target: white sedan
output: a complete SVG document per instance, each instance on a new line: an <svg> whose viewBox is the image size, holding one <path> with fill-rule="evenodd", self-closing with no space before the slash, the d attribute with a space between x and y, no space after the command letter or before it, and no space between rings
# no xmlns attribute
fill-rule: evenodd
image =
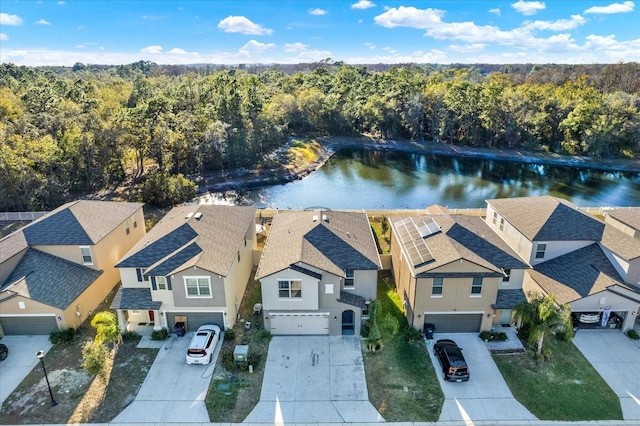
<svg viewBox="0 0 640 426"><path fill-rule="evenodd" d="M579 313L578 319L580 323L591 324L598 323L600 320L600 313L598 312L582 312L584 313Z"/></svg>
<svg viewBox="0 0 640 426"><path fill-rule="evenodd" d="M219 340L220 332L220 327L216 325L201 325L195 333L189 345L186 356L186 360L187 364L208 364L212 361L213 353Z"/></svg>

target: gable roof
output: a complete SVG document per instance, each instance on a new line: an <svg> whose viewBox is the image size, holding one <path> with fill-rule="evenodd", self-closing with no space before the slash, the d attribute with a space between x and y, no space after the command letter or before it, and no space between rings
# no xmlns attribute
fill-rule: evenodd
<svg viewBox="0 0 640 426"><path fill-rule="evenodd" d="M144 204L140 203L117 202L86 200L78 200L64 205L26 226L17 232L22 232L28 245L93 245L97 243L114 229L134 214Z"/></svg>
<svg viewBox="0 0 640 426"><path fill-rule="evenodd" d="M299 262L339 276L344 276L345 269L368 270L377 270L381 268L381 263L366 212L328 211L287 211L277 211L273 219L270 232L255 277L259 279L288 268Z"/></svg>
<svg viewBox="0 0 640 426"><path fill-rule="evenodd" d="M623 208L617 209L607 210L605 214L609 216L630 227L640 231L640 207L630 207L628 208Z"/></svg>
<svg viewBox="0 0 640 426"><path fill-rule="evenodd" d="M83 266L30 247L5 282L0 291L17 294L60 309L65 309L100 276L103 272Z"/></svg>
<svg viewBox="0 0 640 426"><path fill-rule="evenodd" d="M613 225L607 224L604 229L601 241L601 244L605 247L618 255L628 261L638 258L640 258L640 240L633 237L618 229Z"/></svg>
<svg viewBox="0 0 640 426"><path fill-rule="evenodd" d="M416 277L422 277L435 271L445 265L461 260L465 260L483 267L494 274L502 274L502 269L524 269L530 267L484 222L483 218L461 215L439 214L434 216L428 215L421 215L408 217L415 223L434 222L438 227L440 232L432 232L424 236L419 232L411 234L398 232L400 224L408 219L401 217L392 218L391 223ZM424 244L428 249L431 255L431 260L413 265L407 249L415 243L415 239L419 239L418 244Z"/></svg>
<svg viewBox="0 0 640 426"><path fill-rule="evenodd" d="M115 267L147 268L146 276L165 276L177 271L193 266L224 276L228 273L255 217L255 207L249 207L196 204L176 207L171 210L148 232L146 236L133 247Z"/></svg>
<svg viewBox="0 0 640 426"><path fill-rule="evenodd" d="M600 241L604 228L604 223L589 214L581 212L572 204L565 200L550 196L541 196L537 197L522 197L486 200L501 216L517 229L531 241Z"/></svg>
<svg viewBox="0 0 640 426"><path fill-rule="evenodd" d="M546 293L554 294L558 303L563 304L603 291L612 286L617 285L629 288L623 281L598 244L596 243L539 264L528 272L533 279Z"/></svg>

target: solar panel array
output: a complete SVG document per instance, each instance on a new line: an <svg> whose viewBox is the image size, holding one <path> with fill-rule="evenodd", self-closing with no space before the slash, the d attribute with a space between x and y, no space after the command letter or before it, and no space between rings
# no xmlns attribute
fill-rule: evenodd
<svg viewBox="0 0 640 426"><path fill-rule="evenodd" d="M440 228L432 218L415 218L408 217L396 223L398 235L415 269L421 266L436 261L426 243L425 238L440 232Z"/></svg>

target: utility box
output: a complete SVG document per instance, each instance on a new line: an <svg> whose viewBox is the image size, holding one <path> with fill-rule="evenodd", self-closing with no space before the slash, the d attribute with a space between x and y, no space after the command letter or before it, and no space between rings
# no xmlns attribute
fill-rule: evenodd
<svg viewBox="0 0 640 426"><path fill-rule="evenodd" d="M245 363L248 361L249 347L248 345L236 345L233 354L235 363Z"/></svg>

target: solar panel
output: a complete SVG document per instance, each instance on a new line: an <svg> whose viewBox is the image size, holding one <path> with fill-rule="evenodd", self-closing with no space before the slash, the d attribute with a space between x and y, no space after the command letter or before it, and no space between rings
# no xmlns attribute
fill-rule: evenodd
<svg viewBox="0 0 640 426"><path fill-rule="evenodd" d="M418 219L418 224L411 218L407 218L400 221L396 222L396 228L400 239L414 268L417 268L432 262L435 260L425 240L425 237L438 233L440 229L433 219L423 220L425 219Z"/></svg>

